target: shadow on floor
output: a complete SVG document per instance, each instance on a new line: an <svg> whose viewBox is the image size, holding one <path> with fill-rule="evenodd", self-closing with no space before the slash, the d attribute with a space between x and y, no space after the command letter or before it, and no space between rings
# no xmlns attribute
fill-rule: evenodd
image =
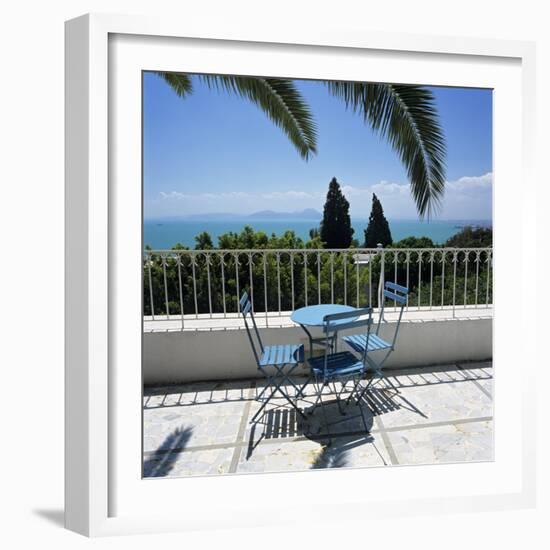
<svg viewBox="0 0 550 550"><path fill-rule="evenodd" d="M193 433L193 427L184 428L180 427L167 436L159 448L143 462L143 477L163 477L168 475L173 468L178 457L185 449Z"/></svg>
<svg viewBox="0 0 550 550"><path fill-rule="evenodd" d="M337 445L336 446L330 447L325 446L317 456L310 469L339 468L346 467L348 463L348 450Z"/></svg>
<svg viewBox="0 0 550 550"><path fill-rule="evenodd" d="M144 409L151 409L192 406L217 403L240 402L245 401L249 399L248 394L250 386L250 380L237 380L235 381L201 382L170 386L171 387L157 386L149 386L144 388Z"/></svg>
<svg viewBox="0 0 550 550"><path fill-rule="evenodd" d="M353 438L353 447L374 441L370 434L375 417L398 409L408 404L399 401L400 395L383 388L372 388L359 403L353 399L344 409L343 415L335 399L328 400L325 395L324 412L320 405L312 405L304 409L305 419L294 410L285 406L269 408L259 420L252 425L249 437L246 459L248 460L262 440L291 438L308 439L324 445L322 452L315 461L314 468L341 467L346 463L346 451L342 446L348 448L352 443L347 439L344 443L343 438ZM327 447L328 442L332 442L331 447ZM424 416L418 409L413 408Z"/></svg>
<svg viewBox="0 0 550 550"><path fill-rule="evenodd" d="M144 409L150 409L191 406L206 404L248 401L249 397L250 380L230 380L232 381L202 382L175 385L170 387L162 386L150 386L144 388ZM466 362L457 364L441 365L427 367L393 368L384 370L384 378L391 380L392 384L397 388L428 386L450 383L485 380L492 379L492 367L482 363L471 366ZM259 379L255 382L259 390L262 386L263 379Z"/></svg>
<svg viewBox="0 0 550 550"><path fill-rule="evenodd" d="M356 435L352 437L344 437L333 439L330 446L325 445L321 448L321 452L317 456L311 468L312 469L335 468L341 468L349 466L349 451L354 448L369 444L374 444L374 439L369 433ZM375 444L375 448L384 463L386 463L383 457L378 450Z"/></svg>

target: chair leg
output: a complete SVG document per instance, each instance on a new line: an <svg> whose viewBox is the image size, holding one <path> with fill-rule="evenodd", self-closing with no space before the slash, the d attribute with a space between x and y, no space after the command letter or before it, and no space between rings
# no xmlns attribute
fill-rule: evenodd
<svg viewBox="0 0 550 550"><path fill-rule="evenodd" d="M347 383L352 379L345 379L347 380L341 382L342 386L342 387L339 393L335 390L337 401L337 403L340 414L345 415L347 414L347 412L343 407L342 409L342 404L341 395L345 392L347 388ZM350 398L348 397L344 403L344 407L345 407L349 404ZM353 395L353 388L350 395L350 396Z"/></svg>
<svg viewBox="0 0 550 550"><path fill-rule="evenodd" d="M361 404L362 395L365 393L363 391L360 398L358 398L358 404L360 413L365 430L366 435L367 434L371 434L365 418ZM361 378L359 378L357 382L357 384L354 388L356 391L360 384Z"/></svg>
<svg viewBox="0 0 550 550"><path fill-rule="evenodd" d="M290 377L290 375L299 364L294 364L291 369L287 373L283 372L284 365L280 370L281 378L282 379L281 383L286 380L289 384L293 386L296 392L295 397L298 398L302 395L303 397L303 390L307 384L307 380L304 385L299 388Z"/></svg>
<svg viewBox="0 0 550 550"><path fill-rule="evenodd" d="M276 391L280 393L282 397L286 399L288 402L296 411L303 419L307 419L306 415L303 413L286 393L278 387Z"/></svg>
<svg viewBox="0 0 550 550"><path fill-rule="evenodd" d="M371 378L368 382L362 389L361 393L358 393L358 401L360 404L360 402L365 394L369 389L371 386L373 382L374 378Z"/></svg>
<svg viewBox="0 0 550 550"><path fill-rule="evenodd" d="M329 384L327 382L323 382L323 384L321 388L320 396L321 408L325 424L328 440L327 446L331 446L332 444L332 439L330 433L327 413L326 412L324 401L321 396L324 387Z"/></svg>
<svg viewBox="0 0 550 550"><path fill-rule="evenodd" d="M305 388L310 381L310 376L303 385L299 387L289 376L299 364L295 362L287 372L284 371L288 364L278 365L273 365L276 371L274 375L269 375L264 369L260 369L266 378L266 385L262 390L259 395L256 396L256 400L260 400L265 399L258 411L257 411L249 422L254 423L267 404L273 397L277 393L287 400L302 418L306 419L306 415L299 409L297 405L283 388L281 387L285 382L294 388L296 402L302 396ZM263 398L269 388L271 391L267 397Z"/></svg>
<svg viewBox="0 0 550 550"><path fill-rule="evenodd" d="M396 395L401 393L400 391L394 384L388 376L388 378L384 377L384 380L387 380L388 384L390 385L392 390L394 391Z"/></svg>
<svg viewBox="0 0 550 550"><path fill-rule="evenodd" d="M250 421L250 423L254 423L260 414L266 406L268 403L274 392L273 392L270 397L264 401L258 410L254 415Z"/></svg>
<svg viewBox="0 0 550 550"><path fill-rule="evenodd" d="M314 382L315 388L316 388L316 392L317 394L316 399L311 408L308 412L309 415L312 415L315 410L319 404L319 403L321 399L321 394L319 391L317 382Z"/></svg>
<svg viewBox="0 0 550 550"><path fill-rule="evenodd" d="M266 379L266 384L265 386L258 396L256 396L256 400L259 401L269 388L272 392L266 397L260 408L256 412L250 421L250 423L255 422L258 417L275 394L279 389L280 383L277 382L277 374L270 375L262 369L260 370L264 375Z"/></svg>
<svg viewBox="0 0 550 550"><path fill-rule="evenodd" d="M280 387L286 379L297 391L299 391L298 387L290 380L289 375L294 369L297 365L293 366L288 373L283 372L286 365L280 365L282 366L276 367L279 374L279 376L274 392L278 392L282 397L286 399L289 403L297 412L303 419L307 419L305 415L292 400L288 394Z"/></svg>
<svg viewBox="0 0 550 550"><path fill-rule="evenodd" d="M304 393L304 391L307 386L311 381L312 379L310 374L307 378L303 385L299 388L299 390L297 394L297 397L301 397L300 396L304 398L306 397Z"/></svg>
<svg viewBox="0 0 550 550"><path fill-rule="evenodd" d="M355 383L350 394L346 400L346 406L349 405L350 402L354 394L357 390L358 385L360 384L361 378L359 377Z"/></svg>
<svg viewBox="0 0 550 550"><path fill-rule="evenodd" d="M263 395L265 394L268 389L271 389L273 377L268 375L265 373L263 373L266 379L266 384L262 390L261 390L260 394L256 396L255 400L261 400Z"/></svg>

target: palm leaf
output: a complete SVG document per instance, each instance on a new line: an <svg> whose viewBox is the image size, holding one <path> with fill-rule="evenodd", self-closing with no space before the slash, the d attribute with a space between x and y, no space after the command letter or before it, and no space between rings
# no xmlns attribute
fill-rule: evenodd
<svg viewBox="0 0 550 550"><path fill-rule="evenodd" d="M245 77L220 75L201 75L200 78L210 86L234 93L251 101L261 108L274 123L283 130L303 158L307 160L311 154L316 153L316 127L311 113L307 104L291 80L278 78Z"/></svg>
<svg viewBox="0 0 550 550"><path fill-rule="evenodd" d="M445 168L444 161L446 152L445 139L439 123L433 95L427 88L414 85L381 84L354 82L326 81L326 85L331 93L345 102L346 106L361 114L366 122L383 137L387 139L400 156L407 170L411 186L411 191L421 218L425 216L429 217L440 207L445 185Z"/></svg>
<svg viewBox="0 0 550 550"><path fill-rule="evenodd" d="M198 77L211 88L220 89L236 94L253 102L286 134L301 156L306 160L316 152L316 128L313 117L307 104L291 80L286 79L230 76L218 75L199 75ZM159 73L174 90L177 94L183 97L191 92L192 88L190 76L186 74L170 73Z"/></svg>
<svg viewBox="0 0 550 550"><path fill-rule="evenodd" d="M192 93L192 83L191 79L188 74L181 73L159 72L157 74L166 81L178 96L182 98Z"/></svg>

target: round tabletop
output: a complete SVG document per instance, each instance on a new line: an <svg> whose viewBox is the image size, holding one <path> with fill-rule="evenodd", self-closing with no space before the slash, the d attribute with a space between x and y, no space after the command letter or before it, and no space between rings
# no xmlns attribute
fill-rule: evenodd
<svg viewBox="0 0 550 550"><path fill-rule="evenodd" d="M353 311L357 309L355 307L337 304L321 304L319 305L315 305L303 307L296 310L291 314L291 320L300 325L313 326L322 326L324 317L327 315ZM347 318L340 321L334 321L333 324L346 323L350 322L354 318Z"/></svg>

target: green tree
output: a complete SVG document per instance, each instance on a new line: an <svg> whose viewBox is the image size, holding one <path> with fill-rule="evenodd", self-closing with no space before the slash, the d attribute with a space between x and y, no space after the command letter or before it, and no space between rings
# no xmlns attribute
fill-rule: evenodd
<svg viewBox="0 0 550 550"><path fill-rule="evenodd" d="M196 245L195 248L197 250L202 250L213 249L214 247L211 236L208 232L204 231L199 234L195 236Z"/></svg>
<svg viewBox="0 0 550 550"><path fill-rule="evenodd" d="M446 241L445 246L447 247L470 248L479 248L492 246L492 228L479 227L465 226L462 230L454 235Z"/></svg>
<svg viewBox="0 0 550 550"><path fill-rule="evenodd" d="M402 161L408 173L412 195L420 217L429 216L439 208L445 183L445 167L444 162L446 151L445 138L439 123L434 96L430 90L422 86L410 85L360 82L326 81L325 84L330 94L343 101L347 107L359 114L368 125L383 138L387 139ZM241 77L224 75L196 75L211 88L227 90L256 104L289 138L304 160L316 153L316 127L311 111L292 80L276 78ZM159 74L181 98L192 93L193 85L191 75L184 73L174 73L160 72Z"/></svg>
<svg viewBox="0 0 550 550"><path fill-rule="evenodd" d="M372 207L367 228L364 232L365 238L364 247L369 248L373 248L380 244L385 247L392 245L393 242L389 225L384 215L382 205L377 197L373 192Z"/></svg>
<svg viewBox="0 0 550 550"><path fill-rule="evenodd" d="M311 240L318 238L320 236L320 232L318 227L314 227L309 230L309 236Z"/></svg>
<svg viewBox="0 0 550 550"><path fill-rule="evenodd" d="M431 238L427 237L418 237L410 236L402 239L392 244L392 248L435 248L436 245Z"/></svg>
<svg viewBox="0 0 550 550"><path fill-rule="evenodd" d="M351 225L351 221L349 213L349 203L343 194L335 177L330 182L323 213L320 229L320 238L327 248L349 248L351 244L354 231Z"/></svg>
<svg viewBox="0 0 550 550"><path fill-rule="evenodd" d="M305 242L292 231L287 231L281 235L270 235L245 227L239 233L231 232L219 235L219 246L210 247L207 232L196 236L197 245L205 252L178 255L152 252L147 246L143 264L143 306L145 315L179 315L183 310L184 314L238 312L238 300L244 289L252 289L255 311L288 311L306 304L312 305L320 302L345 303L354 305L377 304L377 286L381 270L384 265L385 279L409 287L409 304L414 306L467 305L492 303L492 266L488 250L475 251L476 246L468 244L466 248L446 249L425 237L406 237L384 250L384 263L380 254L372 254L368 265L356 263L357 258L352 249L336 252L323 250L305 255L302 251L324 248L319 237ZM266 253L236 252L244 249L262 250ZM179 244L172 247L175 252L189 249ZM469 234L466 230L459 234Z"/></svg>

